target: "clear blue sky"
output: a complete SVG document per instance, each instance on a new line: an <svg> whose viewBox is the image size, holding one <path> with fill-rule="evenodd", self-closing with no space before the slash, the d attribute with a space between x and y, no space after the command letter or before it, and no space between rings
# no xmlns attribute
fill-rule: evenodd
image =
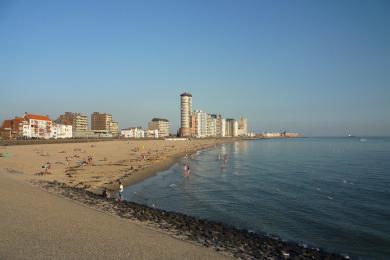
<svg viewBox="0 0 390 260"><path fill-rule="evenodd" d="M0 1L0 121L27 112L50 115L54 119L65 111L79 111L88 115L94 111L111 113L122 127L145 125L152 117L163 117L170 120L175 132L179 124L179 94L185 91L192 92L194 108L235 118L243 115L248 118L251 129L258 132L284 130L301 132L307 135L346 135L346 129L357 135L390 135L390 1L369 0L301 1L216 0L200 1L64 1Z"/></svg>

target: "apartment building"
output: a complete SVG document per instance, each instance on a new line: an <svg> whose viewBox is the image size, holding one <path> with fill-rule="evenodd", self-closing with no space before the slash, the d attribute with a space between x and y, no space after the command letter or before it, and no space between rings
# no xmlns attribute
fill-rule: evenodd
<svg viewBox="0 0 390 260"><path fill-rule="evenodd" d="M159 118L153 118L148 124L149 131L150 130L158 130L159 132L159 137L166 137L170 135L170 123L167 119Z"/></svg>
<svg viewBox="0 0 390 260"><path fill-rule="evenodd" d="M76 136L78 133L87 131L87 129L88 121L87 116L80 114L82 113L65 112L64 114L59 116L59 118L54 122L67 125L72 125L72 128L73 136Z"/></svg>

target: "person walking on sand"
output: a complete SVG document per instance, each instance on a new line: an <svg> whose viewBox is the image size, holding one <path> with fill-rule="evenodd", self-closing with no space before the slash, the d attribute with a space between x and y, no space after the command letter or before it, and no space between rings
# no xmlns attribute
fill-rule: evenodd
<svg viewBox="0 0 390 260"><path fill-rule="evenodd" d="M123 186L121 182L119 180L119 196L118 200L121 201L123 200L122 195L123 190Z"/></svg>

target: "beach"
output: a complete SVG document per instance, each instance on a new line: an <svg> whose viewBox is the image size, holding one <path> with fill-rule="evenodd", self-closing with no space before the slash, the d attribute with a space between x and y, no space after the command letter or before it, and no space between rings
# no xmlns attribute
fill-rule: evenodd
<svg viewBox="0 0 390 260"><path fill-rule="evenodd" d="M198 150L219 144L222 140L169 141L159 140L143 140L141 141L114 141L79 143L24 145L1 147L0 168L0 234L0 258L29 258L33 259L54 258L78 259L82 258L135 259L224 259L228 257L207 248L204 248L149 228L139 222L126 220L112 213L87 207L75 199L69 200L57 192L46 192L39 183L54 182L98 194L105 188L114 193L118 188L118 180L127 185L141 181L171 166L179 158ZM92 158L92 162L85 164L88 158Z"/></svg>
<svg viewBox="0 0 390 260"><path fill-rule="evenodd" d="M0 171L20 173L21 177L27 181L36 180L57 181L75 187L82 187L89 191L100 193L105 189L112 193L116 192L119 187L118 180L125 186L144 180L160 171L167 169L179 159L196 151L217 145L232 140L228 139L196 139L198 140L178 141L152 140L122 140L99 142L67 143L5 146L0 147L0 153L4 156L0 157Z"/></svg>
<svg viewBox="0 0 390 260"><path fill-rule="evenodd" d="M18 175L0 172L0 259L228 259L228 257L207 248L198 246L172 237L134 222L109 213L97 210L55 194L47 192L20 179Z"/></svg>

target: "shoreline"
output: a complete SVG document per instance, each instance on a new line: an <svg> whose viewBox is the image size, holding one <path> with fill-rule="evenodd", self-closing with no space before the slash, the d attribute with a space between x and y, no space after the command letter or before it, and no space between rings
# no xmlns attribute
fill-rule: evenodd
<svg viewBox="0 0 390 260"><path fill-rule="evenodd" d="M193 155L200 151L225 144L231 143L239 141L249 141L242 139L235 139L233 140L227 141L220 143L207 145L199 149L193 149L183 152L174 155L162 161L148 167L139 172L139 176L130 180L125 177L121 180L125 188L137 184L157 175L159 173L168 170L181 160L184 157ZM117 189L112 189L112 191L117 192L119 191L118 187Z"/></svg>
<svg viewBox="0 0 390 260"><path fill-rule="evenodd" d="M246 259L274 257L278 259L291 258L334 259L346 259L340 255L326 252L317 248L308 248L291 241L286 241L279 238L238 229L222 223L201 219L175 212L166 211L127 201L117 203L114 196L108 199L103 198L97 190L89 190L84 187L72 186L55 179L49 180L43 179L39 178L27 178L28 182L36 185L48 192L102 212L114 215L140 224L145 227L151 228L169 236L204 247L209 247L218 252L238 258ZM194 146L187 150L175 153L137 172L136 176L131 177L124 175L119 178L127 187L147 179L171 167L187 154L190 155L199 151L212 148L225 143L232 143L236 141L248 141L241 139L229 139L214 143L215 140L199 146ZM25 181L26 173L15 170L4 169L9 173ZM112 190L116 191L118 187L114 186Z"/></svg>
<svg viewBox="0 0 390 260"><path fill-rule="evenodd" d="M22 172L26 180L60 181L70 186L83 187L90 191L101 194L104 188L111 192L116 192L119 188L118 180L122 182L125 187L142 181L155 175L159 172L168 169L183 157L204 149L225 143L230 143L243 139L237 138L222 138L220 139L195 139L183 141L157 140L121 140L98 142L64 143L8 146L0 147L0 156L1 170L9 172ZM93 158L90 163L86 158Z"/></svg>
<svg viewBox="0 0 390 260"><path fill-rule="evenodd" d="M290 241L284 240L276 236L270 236L263 234L252 232L245 229L239 229L221 222L212 221L191 216L176 212L168 211L129 201L123 201L119 203L113 198L104 198L100 195L77 187L70 187L65 184L53 181L55 182L35 182L34 184L50 193L58 195L94 209L123 218L168 235L177 239L195 244L201 247L210 248L219 253L241 259L264 259L266 258L285 259L350 259L351 257L325 251L319 248L316 248Z"/></svg>

